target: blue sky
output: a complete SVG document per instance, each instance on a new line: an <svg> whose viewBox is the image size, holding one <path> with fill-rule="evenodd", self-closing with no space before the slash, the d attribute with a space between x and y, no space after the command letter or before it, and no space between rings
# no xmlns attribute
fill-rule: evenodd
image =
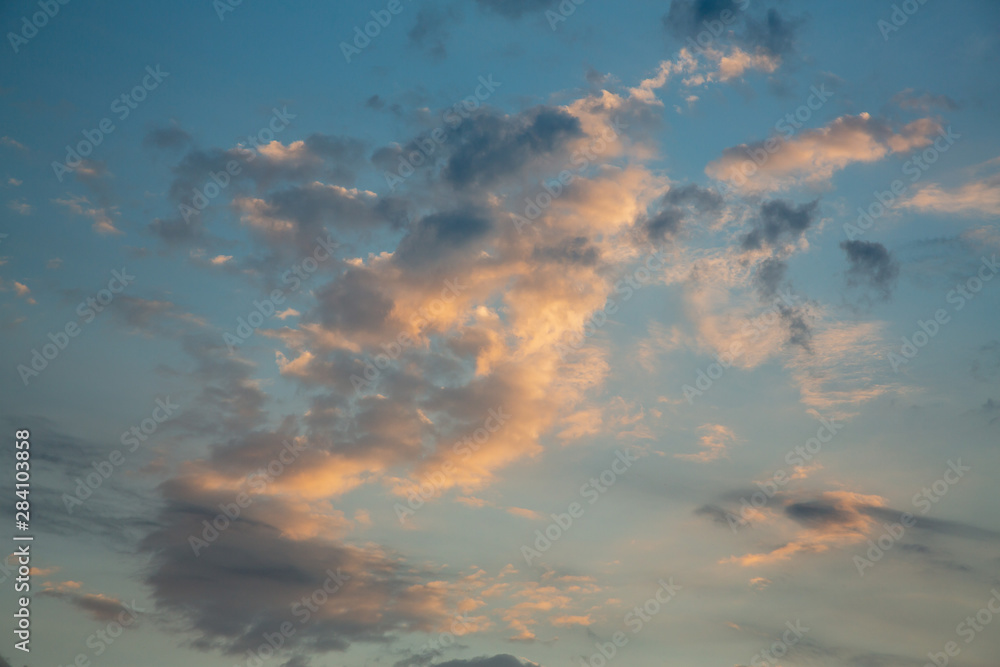
<svg viewBox="0 0 1000 667"><path fill-rule="evenodd" d="M996 483L1000 416L998 78L1000 7L991 2L820 3L701 0L620 3L535 0L319 3L280 7L222 1L177 5L10 2L0 10L7 50L0 61L0 321L5 427L31 431L32 652L2 644L0 665L377 665L397 667L506 667L584 665L920 667L934 662L989 667L1000 650L993 618L1000 602ZM16 611L13 578L4 573L3 614ZM0 482L13 516L13 478Z"/></svg>

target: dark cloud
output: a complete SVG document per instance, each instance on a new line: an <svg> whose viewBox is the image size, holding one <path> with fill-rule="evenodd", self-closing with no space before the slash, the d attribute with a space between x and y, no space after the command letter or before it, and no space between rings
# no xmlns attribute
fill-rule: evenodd
<svg viewBox="0 0 1000 667"><path fill-rule="evenodd" d="M784 56L794 52L796 36L796 29L803 23L803 19L795 18L791 19L785 18L774 8L768 10L764 19L759 21L751 17L747 17L747 26L745 32L739 40L745 47L757 51L762 51L775 56Z"/></svg>
<svg viewBox="0 0 1000 667"><path fill-rule="evenodd" d="M787 263L782 260L775 258L768 258L759 264L755 278L755 281L759 292L762 298L766 299L774 296L777 292L779 286L784 278L788 268Z"/></svg>
<svg viewBox="0 0 1000 667"><path fill-rule="evenodd" d="M778 307L779 314L783 321L788 332L788 343L799 347L808 352L811 350L812 329L807 320L806 310L800 306L788 306L779 302Z"/></svg>
<svg viewBox="0 0 1000 667"><path fill-rule="evenodd" d="M708 504L701 506L694 511L695 516L708 516L714 523L729 526L731 521L742 524L743 520L720 507L716 505Z"/></svg>
<svg viewBox="0 0 1000 667"><path fill-rule="evenodd" d="M760 249L765 244L772 245L784 237L794 240L801 236L814 222L818 209L818 200L796 206L790 202L782 200L773 200L761 204L759 215L755 221L755 228L744 237L742 244L744 250Z"/></svg>
<svg viewBox="0 0 1000 667"><path fill-rule="evenodd" d="M510 19L516 19L527 13L545 10L551 6L551 0L477 0L478 5L485 10L493 12Z"/></svg>
<svg viewBox="0 0 1000 667"><path fill-rule="evenodd" d="M642 223L642 227L648 239L654 242L662 241L675 235L680 229L682 223L691 209L700 214L715 212L721 208L723 201L721 195L711 189L701 187L692 183L672 188L660 201L660 210Z"/></svg>
<svg viewBox="0 0 1000 667"><path fill-rule="evenodd" d="M234 492L211 492L178 478L161 487L167 504L159 519L162 526L141 543L141 551L152 555L152 568L146 580L159 610L182 619L195 635L194 648L220 651L235 656L264 644L264 633L274 633L286 622L298 631L287 640L286 650L304 649L316 653L345 650L353 641L385 642L402 631L430 631L440 619L422 605L426 594L413 570L405 571L397 560L379 551L348 547L325 538L285 539L277 523L240 515L212 543L195 554L189 540L192 535L203 536L205 525L219 514L219 503L233 503ZM306 608L294 604L322 589L327 586L329 602L303 624ZM265 507L270 499L255 496L255 506Z"/></svg>
<svg viewBox="0 0 1000 667"><path fill-rule="evenodd" d="M383 294L379 287L376 274L364 267L351 267L340 277L316 291L317 313L320 321L327 327L341 331L379 331L388 319L393 307L393 301Z"/></svg>
<svg viewBox="0 0 1000 667"><path fill-rule="evenodd" d="M147 133L143 140L143 146L154 148L174 150L182 148L192 143L192 139L191 135L181 128L177 122L172 120L168 125L156 127L152 127Z"/></svg>
<svg viewBox="0 0 1000 667"><path fill-rule="evenodd" d="M912 526L913 530L921 531L978 541L1000 541L1000 532L982 528L958 521L942 519L936 519L923 516L915 516L916 523ZM866 506L861 511L881 521L901 522L904 512L885 507Z"/></svg>
<svg viewBox="0 0 1000 667"><path fill-rule="evenodd" d="M408 33L410 44L436 58L444 58L447 54L445 44L450 34L448 28L449 24L461 21L462 15L455 4L444 9L434 5L423 5L418 12L413 26Z"/></svg>
<svg viewBox="0 0 1000 667"><path fill-rule="evenodd" d="M832 503L815 500L811 501L793 503L788 505L784 509L785 513L791 518L802 524L813 526L821 526L844 523L852 518L850 514Z"/></svg>
<svg viewBox="0 0 1000 667"><path fill-rule="evenodd" d="M146 226L146 231L168 245L189 245L204 241L209 238L200 216L195 215L186 220L179 216L167 218L156 218Z"/></svg>
<svg viewBox="0 0 1000 667"><path fill-rule="evenodd" d="M662 200L664 204L670 204L680 206L691 205L700 213L718 211L724 202L722 196L710 188L703 188L694 183L690 183L679 187L671 188Z"/></svg>
<svg viewBox="0 0 1000 667"><path fill-rule="evenodd" d="M536 159L562 150L568 141L583 135L579 120L563 110L550 107L538 107L513 117L503 117L482 113L466 120L457 130L456 146L445 167L445 178L458 187L491 184L505 176L519 171Z"/></svg>
<svg viewBox="0 0 1000 667"><path fill-rule="evenodd" d="M899 272L899 265L892 257L890 252L882 244L875 242L854 240L841 242L840 246L846 253L849 264L847 275L848 286L869 286L878 292L883 300L889 300Z"/></svg>
<svg viewBox="0 0 1000 667"><path fill-rule="evenodd" d="M675 235L679 231L680 226L686 215L684 210L675 206L667 206L662 209L656 214L645 222L643 226L649 240L655 242L664 240Z"/></svg>
<svg viewBox="0 0 1000 667"><path fill-rule="evenodd" d="M531 663L523 662L514 656L509 654L500 654L490 657L481 657L469 659L458 659L436 664L432 667L528 667Z"/></svg>
<svg viewBox="0 0 1000 667"><path fill-rule="evenodd" d="M662 21L664 28L680 38L692 37L706 28L704 23L718 20L723 11L729 11L738 14L743 3L738 3L733 0L673 0L667 13L663 16Z"/></svg>
<svg viewBox="0 0 1000 667"><path fill-rule="evenodd" d="M454 252L467 249L470 244L485 237L494 225L484 211L469 209L435 213L424 217L414 223L407 234L400 242L393 259L401 265L414 268L420 266L437 263Z"/></svg>
<svg viewBox="0 0 1000 667"><path fill-rule="evenodd" d="M533 259L549 262L569 264L578 264L586 266L593 266L599 258L597 248L590 244L586 237L575 237L564 240L556 245L540 246L535 248L532 254Z"/></svg>
<svg viewBox="0 0 1000 667"><path fill-rule="evenodd" d="M365 107L377 110L381 110L385 105L385 100L381 98L377 93L366 100Z"/></svg>

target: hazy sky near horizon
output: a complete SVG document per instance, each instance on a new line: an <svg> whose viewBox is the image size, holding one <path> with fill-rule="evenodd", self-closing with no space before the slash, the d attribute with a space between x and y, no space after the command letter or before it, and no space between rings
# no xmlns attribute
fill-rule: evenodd
<svg viewBox="0 0 1000 667"><path fill-rule="evenodd" d="M14 575L3 570L1 665L175 666L598 667L924 667L995 667L1000 650L1000 278L1000 76L1000 4L988 0L818 3L795 0L541 0L143 3L17 0L0 6L0 303L2 419L10 443L19 429L31 430L31 654L13 647ZM14 473L4 472L0 489L14 535ZM13 445L0 466L14 470Z"/></svg>

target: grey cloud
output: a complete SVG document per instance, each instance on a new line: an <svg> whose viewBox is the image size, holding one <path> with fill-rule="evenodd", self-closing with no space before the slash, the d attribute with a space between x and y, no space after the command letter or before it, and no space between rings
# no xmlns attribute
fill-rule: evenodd
<svg viewBox="0 0 1000 667"><path fill-rule="evenodd" d="M848 286L866 285L876 290L885 301L891 297L892 290L899 273L899 266L884 245L876 242L853 240L840 243L840 247L845 251L849 264L847 274Z"/></svg>
<svg viewBox="0 0 1000 667"><path fill-rule="evenodd" d="M437 263L454 252L467 249L470 244L483 238L493 227L491 219L487 216L485 211L468 208L458 210L436 213L423 217L414 223L405 237L401 240L394 256L394 260L403 266L412 268L433 263Z"/></svg>
<svg viewBox="0 0 1000 667"><path fill-rule="evenodd" d="M759 215L755 221L755 228L743 238L742 245L744 250L760 249L765 244L773 244L783 238L794 240L801 236L814 222L818 209L818 200L796 206L790 202L782 200L773 200L761 204Z"/></svg>
<svg viewBox="0 0 1000 667"><path fill-rule="evenodd" d="M510 654L501 654L490 657L481 657L469 659L460 659L452 660L442 663L438 663L433 667L528 667L533 665L533 663L522 662L521 660Z"/></svg>
<svg viewBox="0 0 1000 667"><path fill-rule="evenodd" d="M913 530L921 531L979 541L1000 541L1000 532L981 528L963 522L951 520L930 518L925 516L916 516ZM903 511L882 507L869 506L862 509L862 511L881 521L901 522Z"/></svg>
<svg viewBox="0 0 1000 667"><path fill-rule="evenodd" d="M151 148L175 150L183 147L192 143L192 138L190 134L181 128L177 122L173 120L168 124L163 126L154 126L147 133L143 140L143 145Z"/></svg>
<svg viewBox="0 0 1000 667"><path fill-rule="evenodd" d="M784 509L786 515L800 523L807 525L820 526L842 523L850 519L850 515L834 504L820 501L806 501L789 504Z"/></svg>
<svg viewBox="0 0 1000 667"><path fill-rule="evenodd" d="M954 111L960 108L959 104L945 94L934 94L927 91L918 92L912 88L907 88L893 96L891 101L903 109L914 109L924 111L929 111L934 108L938 108L949 111Z"/></svg>
<svg viewBox="0 0 1000 667"><path fill-rule="evenodd" d="M408 33L410 44L436 58L444 58L447 54L445 43L450 35L447 25L461 20L462 16L456 5L453 5L443 9L434 5L423 5L418 12L414 24Z"/></svg>
<svg viewBox="0 0 1000 667"><path fill-rule="evenodd" d="M683 222L688 215L688 206L700 214L716 212L721 208L723 201L721 196L713 190L691 183L685 185L671 188L660 200L660 210L642 223L642 227L648 239L654 242L662 241L675 235L680 229Z"/></svg>
<svg viewBox="0 0 1000 667"><path fill-rule="evenodd" d="M748 16L746 30L740 40L747 47L756 50L761 50L776 56L788 55L794 51L796 36L795 31L804 21L799 18L784 18L778 10L772 8L767 11L765 18L761 21Z"/></svg>
<svg viewBox="0 0 1000 667"><path fill-rule="evenodd" d="M774 296L777 292L779 286L785 276L788 267L785 261L775 258L769 258L761 262L758 267L755 279L758 289L762 298L769 298Z"/></svg>
<svg viewBox="0 0 1000 667"><path fill-rule="evenodd" d="M352 267L341 276L316 291L317 307L316 315L325 327L343 331L380 331L388 319L393 307L392 300L381 292L376 274L363 267Z"/></svg>
<svg viewBox="0 0 1000 667"><path fill-rule="evenodd" d="M558 245L538 246L533 250L532 257L539 260L560 263L592 266L597 263L599 256L596 248L590 244L588 239L584 237L574 237L563 240Z"/></svg>
<svg viewBox="0 0 1000 667"><path fill-rule="evenodd" d="M564 148L568 141L584 135L579 120L563 110L542 106L512 117L502 117L484 113L469 118L456 129L456 144L445 168L445 178L455 186L462 187L491 184L503 177L522 169L535 159L556 153Z"/></svg>
<svg viewBox="0 0 1000 667"><path fill-rule="evenodd" d="M663 16L662 21L664 28L681 38L692 37L706 28L704 22L718 20L723 10L739 14L739 4L733 0L672 0L668 12Z"/></svg>

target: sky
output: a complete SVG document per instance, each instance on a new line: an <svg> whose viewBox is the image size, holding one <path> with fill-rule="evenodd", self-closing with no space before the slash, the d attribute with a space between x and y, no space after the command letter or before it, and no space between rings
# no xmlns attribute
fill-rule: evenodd
<svg viewBox="0 0 1000 667"><path fill-rule="evenodd" d="M0 666L551 667L995 667L1000 650L1000 317L1000 130L1000 5L990 0L808 3L801 0L425 0L147 3L15 0L0 5L0 386L5 448L0 487L11 539L2 562Z"/></svg>

